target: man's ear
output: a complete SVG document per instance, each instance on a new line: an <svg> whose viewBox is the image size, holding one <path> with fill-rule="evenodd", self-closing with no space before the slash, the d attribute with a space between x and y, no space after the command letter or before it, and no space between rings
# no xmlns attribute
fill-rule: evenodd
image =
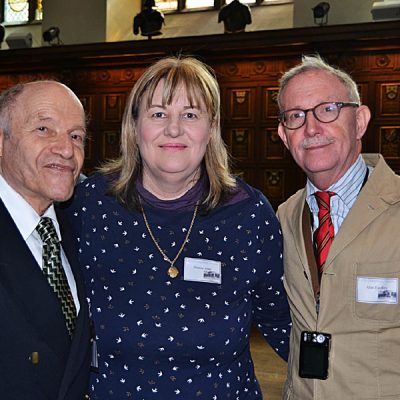
<svg viewBox="0 0 400 400"><path fill-rule="evenodd" d="M282 124L280 123L279 122L278 129L278 134L283 142L287 149L289 149L288 141L287 138L285 130Z"/></svg>
<svg viewBox="0 0 400 400"><path fill-rule="evenodd" d="M360 105L356 110L356 121L357 139L361 139L365 133L367 129L371 116L371 113L369 109L366 105Z"/></svg>

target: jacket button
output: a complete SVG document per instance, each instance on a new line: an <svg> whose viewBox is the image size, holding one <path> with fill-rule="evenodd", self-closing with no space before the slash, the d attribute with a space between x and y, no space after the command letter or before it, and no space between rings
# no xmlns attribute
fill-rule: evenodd
<svg viewBox="0 0 400 400"><path fill-rule="evenodd" d="M37 352L32 352L29 358L32 363L33 364L35 365L39 363L39 353Z"/></svg>

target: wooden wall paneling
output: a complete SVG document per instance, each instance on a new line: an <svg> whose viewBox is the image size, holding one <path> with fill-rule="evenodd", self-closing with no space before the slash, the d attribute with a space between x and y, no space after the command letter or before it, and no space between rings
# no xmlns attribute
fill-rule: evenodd
<svg viewBox="0 0 400 400"><path fill-rule="evenodd" d="M368 56L369 61L370 61L368 70L374 73L376 72L380 73L384 72L388 73L392 73L394 69L396 69L397 64L398 60L395 54L392 54L388 52L380 52L377 54L372 54Z"/></svg>
<svg viewBox="0 0 400 400"><path fill-rule="evenodd" d="M103 161L119 156L120 139L121 121L126 99L126 89L122 88L118 91L108 89L100 88L96 92L89 95L78 93L81 89L77 87L78 96L82 101L89 118L89 139L86 148L87 157L85 159L84 169L85 173L89 174L99 167Z"/></svg>
<svg viewBox="0 0 400 400"><path fill-rule="evenodd" d="M277 85L270 87L261 87L262 95L261 107L262 122L272 122L276 125L278 125L278 121L279 109L277 101L277 97L279 88Z"/></svg>
<svg viewBox="0 0 400 400"><path fill-rule="evenodd" d="M87 93L84 91L80 93L75 91L82 104L86 114L88 120L87 137L85 145L85 156L84 160L83 173L90 174L93 170L97 163L97 150L98 142L95 137L97 136L97 130L95 125L94 127L92 122L94 118L96 118L96 94Z"/></svg>
<svg viewBox="0 0 400 400"><path fill-rule="evenodd" d="M254 167L253 168L249 167L239 168L234 166L232 169L232 173L236 175L249 184L256 187L259 186L257 180L256 182Z"/></svg>
<svg viewBox="0 0 400 400"><path fill-rule="evenodd" d="M282 160L287 159L288 155L286 148L278 134L278 124L276 124L276 127L272 128L268 127L264 127L261 132L261 160Z"/></svg>
<svg viewBox="0 0 400 400"><path fill-rule="evenodd" d="M101 160L107 160L112 159L118 157L120 153L120 130L119 128L115 130L109 130L103 131L102 136L103 141L102 142L102 155Z"/></svg>
<svg viewBox="0 0 400 400"><path fill-rule="evenodd" d="M230 151L231 156L234 160L238 160L250 162L254 159L254 129L245 127L238 127L236 128L227 128L224 137L226 138L225 141Z"/></svg>
<svg viewBox="0 0 400 400"><path fill-rule="evenodd" d="M258 170L262 181L259 187L268 198L275 209L290 196L305 185L306 177L302 170L299 168L293 160L286 162L282 162L275 160L262 165Z"/></svg>
<svg viewBox="0 0 400 400"><path fill-rule="evenodd" d="M368 105L370 100L369 93L369 86L368 82L361 82L357 81L357 85L360 96L361 103L364 104Z"/></svg>
<svg viewBox="0 0 400 400"><path fill-rule="evenodd" d="M102 98L101 121L104 123L120 123L122 119L122 116L125 104L125 93L102 93Z"/></svg>
<svg viewBox="0 0 400 400"><path fill-rule="evenodd" d="M250 123L255 122L255 103L256 93L255 88L249 87L236 87L232 88L227 88L226 93L227 93L226 112L227 117L231 123L235 122Z"/></svg>
<svg viewBox="0 0 400 400"><path fill-rule="evenodd" d="M94 98L94 94L87 94L77 93L78 97L82 104L86 114L90 117L89 118L93 115L94 111L94 105L95 101Z"/></svg>
<svg viewBox="0 0 400 400"><path fill-rule="evenodd" d="M87 133L85 147L85 158L84 156L85 167L88 166L86 170L87 173L90 165L95 163L92 162L93 152L92 148L93 146L93 141L92 136L93 138L93 133L89 130L87 130Z"/></svg>
<svg viewBox="0 0 400 400"><path fill-rule="evenodd" d="M266 195L273 206L277 207L276 206L285 200L286 196L286 181L288 173L287 168L271 165L267 167L262 169L262 174L263 182L261 190Z"/></svg>
<svg viewBox="0 0 400 400"><path fill-rule="evenodd" d="M356 80L358 89L360 96L361 104L365 104L370 108L371 112L374 110L374 107L370 107L371 98L374 99L373 94L374 93L370 93L370 86L368 81L365 81L365 76L362 78L358 78L356 75L354 78ZM371 125L369 125L365 134L362 139L362 152L372 152L375 147L374 140L375 142L373 129ZM370 118L374 118L372 114Z"/></svg>
<svg viewBox="0 0 400 400"><path fill-rule="evenodd" d="M374 130L374 139L373 148L376 152L380 152L385 158L388 163L395 171L399 171L400 167L400 80L400 76L392 73L385 76L379 76L375 81L375 98L376 102L375 111L375 117L371 122L371 126Z"/></svg>
<svg viewBox="0 0 400 400"><path fill-rule="evenodd" d="M379 126L379 146L378 151L384 156L386 160L394 160L398 162L400 161L400 119L398 125L384 126Z"/></svg>
<svg viewBox="0 0 400 400"><path fill-rule="evenodd" d="M388 80L385 82L378 84L379 88L378 93L378 100L377 117L400 117L400 81L392 81Z"/></svg>
<svg viewBox="0 0 400 400"><path fill-rule="evenodd" d="M120 153L120 135L122 118L125 106L126 98L125 92L105 92L100 95L101 110L100 113L101 135L102 139L101 146L100 160L106 160L118 157Z"/></svg>

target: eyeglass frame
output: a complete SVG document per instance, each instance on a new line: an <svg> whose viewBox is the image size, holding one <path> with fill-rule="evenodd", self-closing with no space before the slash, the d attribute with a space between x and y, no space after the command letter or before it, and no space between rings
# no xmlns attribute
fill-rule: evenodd
<svg viewBox="0 0 400 400"><path fill-rule="evenodd" d="M360 107L360 104L353 102L322 102L312 108L306 109L294 108L283 111L279 113L278 119L286 129L295 130L300 128L305 125L307 117L307 113L311 110L315 119L322 123L330 123L336 121L339 117L342 108L349 107L353 107L357 108ZM338 109L338 114L333 120L329 121L321 121L315 113L315 109L325 104L334 104ZM284 114L290 111L294 111L295 109L304 113L304 119L301 125L294 128L286 126Z"/></svg>

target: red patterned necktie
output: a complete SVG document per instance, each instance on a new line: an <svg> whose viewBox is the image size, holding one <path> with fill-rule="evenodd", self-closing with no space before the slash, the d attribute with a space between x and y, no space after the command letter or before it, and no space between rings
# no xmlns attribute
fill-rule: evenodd
<svg viewBox="0 0 400 400"><path fill-rule="evenodd" d="M320 274L322 274L325 262L328 255L329 249L334 237L334 227L332 223L330 211L330 198L337 193L331 192L314 192L318 205L319 209L318 216L319 222L319 226L315 234L315 238L317 253L317 262Z"/></svg>

